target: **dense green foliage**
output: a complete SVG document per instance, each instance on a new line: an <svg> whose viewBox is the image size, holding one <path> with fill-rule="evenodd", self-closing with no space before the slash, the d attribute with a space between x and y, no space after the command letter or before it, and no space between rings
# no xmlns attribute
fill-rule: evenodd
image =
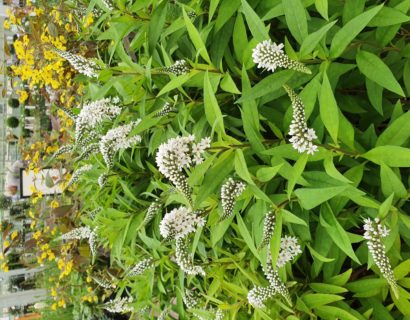
<svg viewBox="0 0 410 320"><path fill-rule="evenodd" d="M9 117L8 117L6 121L8 127L13 128L14 128L18 127L19 123L19 122L18 118L17 118L13 116Z"/></svg>
<svg viewBox="0 0 410 320"><path fill-rule="evenodd" d="M92 164L92 169L82 175L72 197L81 201L81 215L75 215L75 224L97 228L99 250L91 269L116 284L115 296L132 296L135 311L148 306L147 319L167 308L187 319L196 314L213 320L213 308L220 308L228 319L400 319L410 315L410 263L409 172L410 162L409 100L410 86L409 1L319 0L257 0L170 1L115 1L115 10L107 10L101 0L90 2L89 11L94 5L105 11L91 28L93 34L85 38L99 57L102 68L97 79L91 80L82 75L76 78L87 86L84 101L118 96L124 105L122 113L112 122L104 122L95 132L106 133L108 129L142 118L130 135L140 134L143 140L132 148L116 152L112 167L107 167L101 154L97 152L88 158L79 146L64 159L67 168ZM212 143L206 152L205 161L185 171L192 194L192 202L159 172L155 159L159 146L172 137L194 134L197 141L210 135ZM207 224L189 236L189 251L194 254L195 265L203 266L206 276L187 276L174 261L175 243L161 237L158 227L164 214L181 205L201 212ZM297 236L303 251L294 262L279 270L280 277L289 289L291 301L287 301L279 295L267 301L265 309L255 309L248 303L247 294L255 286L268 286L262 269L270 252L275 262L279 253L280 239L285 235ZM391 230L384 243L399 289L391 290L369 254L363 235L363 219L378 217ZM284 88L285 84L299 95L304 103L307 123L316 130L318 151L313 155L297 152L289 142L288 133L292 115L291 102ZM251 53L257 44L267 39L284 44L284 50L291 59L302 62L311 70L310 74L279 68L272 73L255 67ZM229 177L244 181L247 186L235 205L233 215L223 222L220 188ZM265 214L272 210L276 218L275 230L269 246L260 249ZM149 256L153 258L155 267L136 277L127 276L128 269ZM187 73L177 76L163 70L179 59L187 60L191 70ZM143 223L148 208L158 198L163 207L149 224ZM193 289L200 303L194 308L187 308L181 298ZM172 112L156 117L166 101L173 106ZM76 313L89 314L88 305L81 303L76 306ZM107 180L102 189L97 183L102 174Z"/></svg>

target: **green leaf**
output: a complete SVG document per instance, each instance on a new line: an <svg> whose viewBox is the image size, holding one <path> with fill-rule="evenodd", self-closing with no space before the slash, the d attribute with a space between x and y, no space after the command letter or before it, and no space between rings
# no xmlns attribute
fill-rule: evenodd
<svg viewBox="0 0 410 320"><path fill-rule="evenodd" d="M209 124L213 128L214 128L217 133L221 135L225 135L225 129L221 110L220 109L217 100L215 96L210 82L209 77L208 71L206 71L204 78L204 102L205 114Z"/></svg>
<svg viewBox="0 0 410 320"><path fill-rule="evenodd" d="M294 71L288 70L283 70L270 75L260 81L253 87L247 92L242 94L242 97L235 102L240 103L244 101L253 100L271 93L274 91L281 89L284 84L294 75Z"/></svg>
<svg viewBox="0 0 410 320"><path fill-rule="evenodd" d="M256 257L261 261L260 257L253 240L252 237L249 232L246 225L243 220L240 214L237 214L236 217L239 231L243 239L245 240L246 244L253 254Z"/></svg>
<svg viewBox="0 0 410 320"><path fill-rule="evenodd" d="M308 154L304 153L299 158L296 162L292 169L291 176L292 177L288 180L287 193L288 199L290 199L292 193L295 186L297 182L300 178L305 168L308 158Z"/></svg>
<svg viewBox="0 0 410 320"><path fill-rule="evenodd" d="M192 71L188 74L186 74L176 77L175 77L164 86L162 88L158 94L158 97L181 86L186 82L193 76L198 72L196 71Z"/></svg>
<svg viewBox="0 0 410 320"><path fill-rule="evenodd" d="M280 250L280 247L282 235L282 229L283 225L282 221L282 212L283 211L279 210L275 212L275 226L274 230L269 247L272 259L272 264L274 268L275 269L276 269L276 265Z"/></svg>
<svg viewBox="0 0 410 320"><path fill-rule="evenodd" d="M362 155L362 157L375 163L379 165L383 163L390 167L410 167L410 149L402 147L389 145L387 146L380 146L373 149Z"/></svg>
<svg viewBox="0 0 410 320"><path fill-rule="evenodd" d="M154 50L157 44L162 31L164 25L167 12L167 9L168 5L166 1L161 2L158 7L156 7L152 14L151 20L149 25L148 38L149 46L151 54Z"/></svg>
<svg viewBox="0 0 410 320"><path fill-rule="evenodd" d="M308 28L306 16L306 12L301 0L282 0L282 3L285 15L286 22L289 29L291 33L298 43L301 44L303 43L303 39L307 37L308 33Z"/></svg>
<svg viewBox="0 0 410 320"><path fill-rule="evenodd" d="M402 279L407 276L410 272L410 259L408 259L402 262L393 269L395 270L393 270L395 278L398 280Z"/></svg>
<svg viewBox="0 0 410 320"><path fill-rule="evenodd" d="M348 291L346 288L339 286L331 284L323 283L310 283L309 285L314 291L322 293L331 293L329 294L343 293Z"/></svg>
<svg viewBox="0 0 410 320"><path fill-rule="evenodd" d="M393 74L387 65L378 57L374 54L363 50L360 50L356 56L356 59L359 70L368 78L383 87L401 96L405 96L405 95L400 85L395 78Z"/></svg>
<svg viewBox="0 0 410 320"><path fill-rule="evenodd" d="M317 10L320 14L325 20L328 20L328 0L315 0L315 6Z"/></svg>
<svg viewBox="0 0 410 320"><path fill-rule="evenodd" d="M392 8L386 6L381 9L373 19L369 22L368 26L371 27L381 27L404 23L410 21L410 17L408 16L404 13L396 9Z"/></svg>
<svg viewBox="0 0 410 320"><path fill-rule="evenodd" d="M284 222L294 224L303 225L307 227L307 226L306 222L289 211L288 211L284 209L280 209L283 219Z"/></svg>
<svg viewBox="0 0 410 320"><path fill-rule="evenodd" d="M305 209L309 210L334 197L338 195L347 189L347 186L336 186L338 187L318 188L302 188L295 190L296 196L300 199L301 205Z"/></svg>
<svg viewBox="0 0 410 320"><path fill-rule="evenodd" d="M339 223L331 209L329 204L325 203L325 204L321 206L320 217L320 224L324 227L328 234L332 239L335 244L347 255L353 260L359 264L361 263L354 252L348 235L344 229Z"/></svg>
<svg viewBox="0 0 410 320"><path fill-rule="evenodd" d="M218 7L220 0L211 0L210 2L208 18L208 23L210 23L215 12L217 7Z"/></svg>
<svg viewBox="0 0 410 320"><path fill-rule="evenodd" d="M210 65L212 65L211 61L209 56L205 45L198 31L193 24L190 19L187 15L184 8L183 9L183 14L185 23L189 36L197 51L206 62Z"/></svg>
<svg viewBox="0 0 410 320"><path fill-rule="evenodd" d="M334 21L329 23L324 26L318 30L308 35L304 40L301 46L300 50L300 54L302 57L313 51L317 46L322 39L327 33L335 24L337 20Z"/></svg>
<svg viewBox="0 0 410 320"><path fill-rule="evenodd" d="M246 0L242 0L242 10L245 16L246 21L253 36L258 42L261 42L265 40L270 39L268 32L266 30L265 25Z"/></svg>
<svg viewBox="0 0 410 320"><path fill-rule="evenodd" d="M265 167L258 169L257 173L256 171L256 176L259 181L263 182L267 182L273 179L276 175L282 166L284 164L280 164L272 167Z"/></svg>
<svg viewBox="0 0 410 320"><path fill-rule="evenodd" d="M232 78L229 73L226 73L223 77L221 82L220 85L223 90L234 94L241 94Z"/></svg>
<svg viewBox="0 0 410 320"><path fill-rule="evenodd" d="M394 145L398 146L402 145L406 143L410 137L410 130L405 130L402 128L406 128L410 122L410 110L399 117L390 124L380 135L377 139L376 143L376 147L386 145Z"/></svg>
<svg viewBox="0 0 410 320"><path fill-rule="evenodd" d="M394 194L391 194L380 206L378 214L378 217L383 220L387 215L390 210L394 196Z"/></svg>
<svg viewBox="0 0 410 320"><path fill-rule="evenodd" d="M382 163L380 166L381 188L383 193L386 197L393 193L394 193L396 197L404 199L407 197L407 191L400 178L391 168L386 165Z"/></svg>
<svg viewBox="0 0 410 320"><path fill-rule="evenodd" d="M207 172L204 179L200 189L199 189L197 198L196 199L196 207L199 207L202 202L221 184L226 177L232 170L234 166L234 155L233 150L228 150L223 153L218 159L215 163Z"/></svg>
<svg viewBox="0 0 410 320"><path fill-rule="evenodd" d="M366 26L376 14L380 11L383 6L383 3L359 15L352 19L343 26L335 35L332 41L330 51L330 58L336 58L343 54L344 51L349 44Z"/></svg>
<svg viewBox="0 0 410 320"><path fill-rule="evenodd" d="M309 308L313 308L324 305L339 301L344 299L344 297L337 295L332 294L316 293L309 293L311 294L306 294L301 297L304 302Z"/></svg>
<svg viewBox="0 0 410 320"><path fill-rule="evenodd" d="M325 257L312 248L308 243L307 246L313 257L319 260L319 261L327 263L327 262L331 262L335 260L334 258L329 258Z"/></svg>
<svg viewBox="0 0 410 320"><path fill-rule="evenodd" d="M383 115L383 100L382 102L383 94L383 87L372 81L368 78L366 78L366 88L368 97L371 103L371 104L374 108L379 114Z"/></svg>
<svg viewBox="0 0 410 320"><path fill-rule="evenodd" d="M320 116L322 120L324 125L335 143L337 144L337 140L339 127L339 109L335 98L333 94L331 86L328 78L326 72L323 75L323 80L320 92L319 100L320 108Z"/></svg>
<svg viewBox="0 0 410 320"><path fill-rule="evenodd" d="M343 309L337 307L331 306L320 306L314 309L317 315L319 315L320 318L324 319L328 319L349 320L361 320L347 311Z"/></svg>
<svg viewBox="0 0 410 320"><path fill-rule="evenodd" d="M331 284L341 286L345 285L349 280L351 276L353 269L348 269L348 270L344 272L341 274L334 276L327 281L331 283Z"/></svg>
<svg viewBox="0 0 410 320"><path fill-rule="evenodd" d="M326 173L333 178L345 183L351 183L351 181L341 174L336 168L333 162L333 157L334 156L330 155L324 159L324 165Z"/></svg>

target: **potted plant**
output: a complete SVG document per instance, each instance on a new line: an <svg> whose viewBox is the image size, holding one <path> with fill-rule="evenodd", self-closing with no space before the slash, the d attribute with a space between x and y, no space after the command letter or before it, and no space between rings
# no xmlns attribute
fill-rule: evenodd
<svg viewBox="0 0 410 320"><path fill-rule="evenodd" d="M7 126L11 128L15 128L18 127L19 123L19 122L18 118L17 118L13 116L7 118Z"/></svg>

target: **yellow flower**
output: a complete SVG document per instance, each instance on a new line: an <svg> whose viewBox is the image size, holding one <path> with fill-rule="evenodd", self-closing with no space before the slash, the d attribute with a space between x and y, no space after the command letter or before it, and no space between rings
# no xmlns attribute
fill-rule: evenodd
<svg viewBox="0 0 410 320"><path fill-rule="evenodd" d="M51 288L51 296L53 297L57 296L57 292L55 288Z"/></svg>
<svg viewBox="0 0 410 320"><path fill-rule="evenodd" d="M32 230L35 228L36 222L37 221L32 221L30 227L31 231Z"/></svg>
<svg viewBox="0 0 410 320"><path fill-rule="evenodd" d="M94 302L98 302L98 297L96 296L93 297Z"/></svg>
<svg viewBox="0 0 410 320"><path fill-rule="evenodd" d="M14 231L11 235L11 240L14 240L18 235L18 231Z"/></svg>
<svg viewBox="0 0 410 320"><path fill-rule="evenodd" d="M5 29L8 29L6 30L10 29L10 21L9 20L5 20L3 25Z"/></svg>
<svg viewBox="0 0 410 320"><path fill-rule="evenodd" d="M56 257L55 256L54 251L53 253L50 249L48 252L48 260L51 261L55 260Z"/></svg>
<svg viewBox="0 0 410 320"><path fill-rule="evenodd" d="M93 288L91 287L87 287L87 291L90 292L94 291L93 290Z"/></svg>
<svg viewBox="0 0 410 320"><path fill-rule="evenodd" d="M29 188L32 193L36 193L37 189L36 189L35 185L30 185Z"/></svg>
<svg viewBox="0 0 410 320"><path fill-rule="evenodd" d="M19 95L19 101L20 103L24 103L28 98L29 96L27 92L23 90L18 90L17 92Z"/></svg>
<svg viewBox="0 0 410 320"><path fill-rule="evenodd" d="M58 306L61 307L65 308L66 306L65 300L64 299L60 299L58 302Z"/></svg>
<svg viewBox="0 0 410 320"><path fill-rule="evenodd" d="M55 303L53 303L51 307L51 308L53 311L57 310L57 304Z"/></svg>
<svg viewBox="0 0 410 320"><path fill-rule="evenodd" d="M89 283L93 280L92 279L89 275L86 279L86 282Z"/></svg>
<svg viewBox="0 0 410 320"><path fill-rule="evenodd" d="M40 238L41 234L42 234L40 230L38 231L33 234L33 238L36 240L38 240Z"/></svg>
<svg viewBox="0 0 410 320"><path fill-rule="evenodd" d="M9 247L10 246L10 242L7 240L6 239L3 243L3 248L5 249Z"/></svg>
<svg viewBox="0 0 410 320"><path fill-rule="evenodd" d="M9 270L9 268L6 262L3 262L1 265L1 270L2 268L3 272L8 272Z"/></svg>
<svg viewBox="0 0 410 320"><path fill-rule="evenodd" d="M86 18L84 23L84 27L87 27L91 25L94 21L92 14L91 12L90 14L88 14Z"/></svg>

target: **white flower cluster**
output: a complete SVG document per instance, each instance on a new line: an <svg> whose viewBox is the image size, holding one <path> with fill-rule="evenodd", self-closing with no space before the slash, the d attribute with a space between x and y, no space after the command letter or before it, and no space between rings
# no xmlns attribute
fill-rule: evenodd
<svg viewBox="0 0 410 320"><path fill-rule="evenodd" d="M163 71L169 73L173 74L177 76L178 76L189 73L190 69L190 66L186 60L178 60L171 66L163 68Z"/></svg>
<svg viewBox="0 0 410 320"><path fill-rule="evenodd" d="M93 257L95 256L96 252L97 245L96 244L96 240L97 236L96 229L92 230L91 229L90 227L87 226L83 227L76 228L62 235L61 238L63 240L77 240L88 239L89 244L91 253Z"/></svg>
<svg viewBox="0 0 410 320"><path fill-rule="evenodd" d="M157 117L165 116L169 113L173 111L174 111L173 105L171 103L167 102L163 105L163 106L155 115L155 117Z"/></svg>
<svg viewBox="0 0 410 320"><path fill-rule="evenodd" d="M93 277L92 278L96 284L97 283L100 287L107 289L111 289L116 288L116 285L103 278Z"/></svg>
<svg viewBox="0 0 410 320"><path fill-rule="evenodd" d="M92 169L92 165L88 164L89 165L85 165L77 169L73 174L71 178L67 184L66 187L66 189L77 182L80 179L81 175L88 171L89 171Z"/></svg>
<svg viewBox="0 0 410 320"><path fill-rule="evenodd" d="M290 127L289 135L293 136L288 140L291 142L294 149L301 153L305 152L305 151L309 154L313 154L319 149L312 141L317 138L314 128L308 128L305 116L304 106L302 101L292 89L288 86L284 86L290 98L292 103L293 115Z"/></svg>
<svg viewBox="0 0 410 320"><path fill-rule="evenodd" d="M371 255L375 263L380 270L381 274L387 281L394 291L397 291L397 285L391 265L389 260L386 254L385 247L381 240L389 234L389 230L386 226L382 226L379 218L375 218L374 220L368 218L364 220L365 223L363 228L365 229L364 238L366 239L368 248Z"/></svg>
<svg viewBox="0 0 410 320"><path fill-rule="evenodd" d="M130 271L128 275L128 276L132 277L140 275L150 268L154 267L154 262L152 258L149 258L145 259L136 264Z"/></svg>
<svg viewBox="0 0 410 320"><path fill-rule="evenodd" d="M104 187L107 182L108 178L108 175L106 173L102 173L98 178L97 181L100 188L101 190Z"/></svg>
<svg viewBox="0 0 410 320"><path fill-rule="evenodd" d="M190 135L185 137L178 137L169 139L166 143L161 144L156 155L156 161L159 171L174 184L177 189L183 192L188 199L190 199L190 189L186 178L182 171L184 168L188 168L193 164L198 164L202 162L205 149L210 147L210 143L211 141L209 137L203 138L198 144L194 143L195 139L195 135Z"/></svg>
<svg viewBox="0 0 410 320"><path fill-rule="evenodd" d="M71 152L73 149L73 145L67 145L60 147L53 155L54 158L58 157L58 156L68 152Z"/></svg>
<svg viewBox="0 0 410 320"><path fill-rule="evenodd" d="M92 78L94 78L98 76L98 72L99 68L97 64L93 61L85 58L79 55L75 54L55 48L53 50L60 56L68 61L73 68L80 73Z"/></svg>
<svg viewBox="0 0 410 320"><path fill-rule="evenodd" d="M176 262L183 272L184 272L189 275L200 275L204 277L205 276L205 272L203 268L199 266L195 266L192 262L193 258L188 249L186 243L186 239L184 238L177 238L176 241L176 252L175 254L176 258Z"/></svg>
<svg viewBox="0 0 410 320"><path fill-rule="evenodd" d="M76 228L66 233L61 236L62 240L77 240L88 239L90 236L92 231L91 231L90 227L86 226L84 227L82 227Z"/></svg>
<svg viewBox="0 0 410 320"><path fill-rule="evenodd" d="M158 198L155 201L151 203L147 210L146 216L145 216L144 220L144 224L148 224L155 216L160 210L162 207L162 205Z"/></svg>
<svg viewBox="0 0 410 320"><path fill-rule="evenodd" d="M230 178L221 186L221 198L223 211L223 215L221 220L225 219L231 216L237 197L239 197L245 189L246 187L245 183Z"/></svg>
<svg viewBox="0 0 410 320"><path fill-rule="evenodd" d="M139 118L138 120L115 128L110 129L100 140L100 151L107 166L111 168L113 164L112 160L114 155L118 150L125 149L129 148L136 144L141 142L141 136L137 135L130 137L127 136L133 129L135 127L139 124L141 120Z"/></svg>
<svg viewBox="0 0 410 320"><path fill-rule="evenodd" d="M157 320L166 320L166 316L168 315L169 311L168 309L166 309L162 310L162 311L158 317Z"/></svg>
<svg viewBox="0 0 410 320"><path fill-rule="evenodd" d="M120 101L118 97L110 98L110 97L105 98L90 102L84 105L75 121L76 128L76 132L75 139L78 143L81 139L82 135L86 129L94 129L98 125L108 120L111 121L115 119L121 112L121 107L118 105Z"/></svg>
<svg viewBox="0 0 410 320"><path fill-rule="evenodd" d="M123 297L125 298L116 298L107 302L103 306L104 309L112 313L126 313L131 312L135 309L131 306L128 305L133 302L133 301L132 297L127 298Z"/></svg>
<svg viewBox="0 0 410 320"><path fill-rule="evenodd" d="M285 236L281 238L280 250L276 265L278 267L282 267L288 262L293 260L298 254L302 253L301 247L300 246L296 237L290 236Z"/></svg>
<svg viewBox="0 0 410 320"><path fill-rule="evenodd" d="M110 0L101 0L101 1L108 10L114 10L114 8Z"/></svg>
<svg viewBox="0 0 410 320"><path fill-rule="evenodd" d="M275 216L274 212L270 211L266 214L264 221L263 234L263 235L261 243L259 247L260 248L262 248L268 245L270 245L269 244L274 232L275 222Z"/></svg>
<svg viewBox="0 0 410 320"><path fill-rule="evenodd" d="M265 287L256 287L249 291L248 296L248 300L250 304L256 308L265 308L265 301L271 298L277 294L282 295L291 306L292 303L291 298L288 290L285 285L281 280L277 271L273 269L272 263L270 254L268 258L265 269L264 267L264 272L266 277L269 282L269 286Z"/></svg>
<svg viewBox="0 0 410 320"><path fill-rule="evenodd" d="M263 287L257 286L256 286L248 292L247 299L248 297L248 302L255 308L264 308L265 306L265 301L275 296L277 293L276 289L272 286Z"/></svg>
<svg viewBox="0 0 410 320"><path fill-rule="evenodd" d="M89 159L91 155L98 153L99 149L99 144L97 143L91 143L87 145L86 145L83 152L76 158L77 163L79 161L80 161ZM83 141L86 140L85 138Z"/></svg>
<svg viewBox="0 0 410 320"><path fill-rule="evenodd" d="M185 305L188 309L193 308L199 304L199 300L197 296L194 291L186 289L185 288L185 293L183 296L183 301Z"/></svg>
<svg viewBox="0 0 410 320"><path fill-rule="evenodd" d="M309 74L312 72L308 68L298 61L292 60L283 52L284 44L277 44L269 39L270 40L265 40L258 44L253 50L252 57L254 62L257 64L258 68L263 68L269 71L274 72L277 67L280 67L290 69Z"/></svg>
<svg viewBox="0 0 410 320"><path fill-rule="evenodd" d="M75 121L77 117L76 113L75 115L74 112L70 109L66 108L62 106L57 106L58 109L62 111L71 119Z"/></svg>
<svg viewBox="0 0 410 320"><path fill-rule="evenodd" d="M194 213L189 209L185 207L174 208L171 212L166 213L160 224L160 234L165 238L173 238L177 239L186 237L187 235L196 231L197 227L201 227L205 225L205 219L199 216Z"/></svg>

